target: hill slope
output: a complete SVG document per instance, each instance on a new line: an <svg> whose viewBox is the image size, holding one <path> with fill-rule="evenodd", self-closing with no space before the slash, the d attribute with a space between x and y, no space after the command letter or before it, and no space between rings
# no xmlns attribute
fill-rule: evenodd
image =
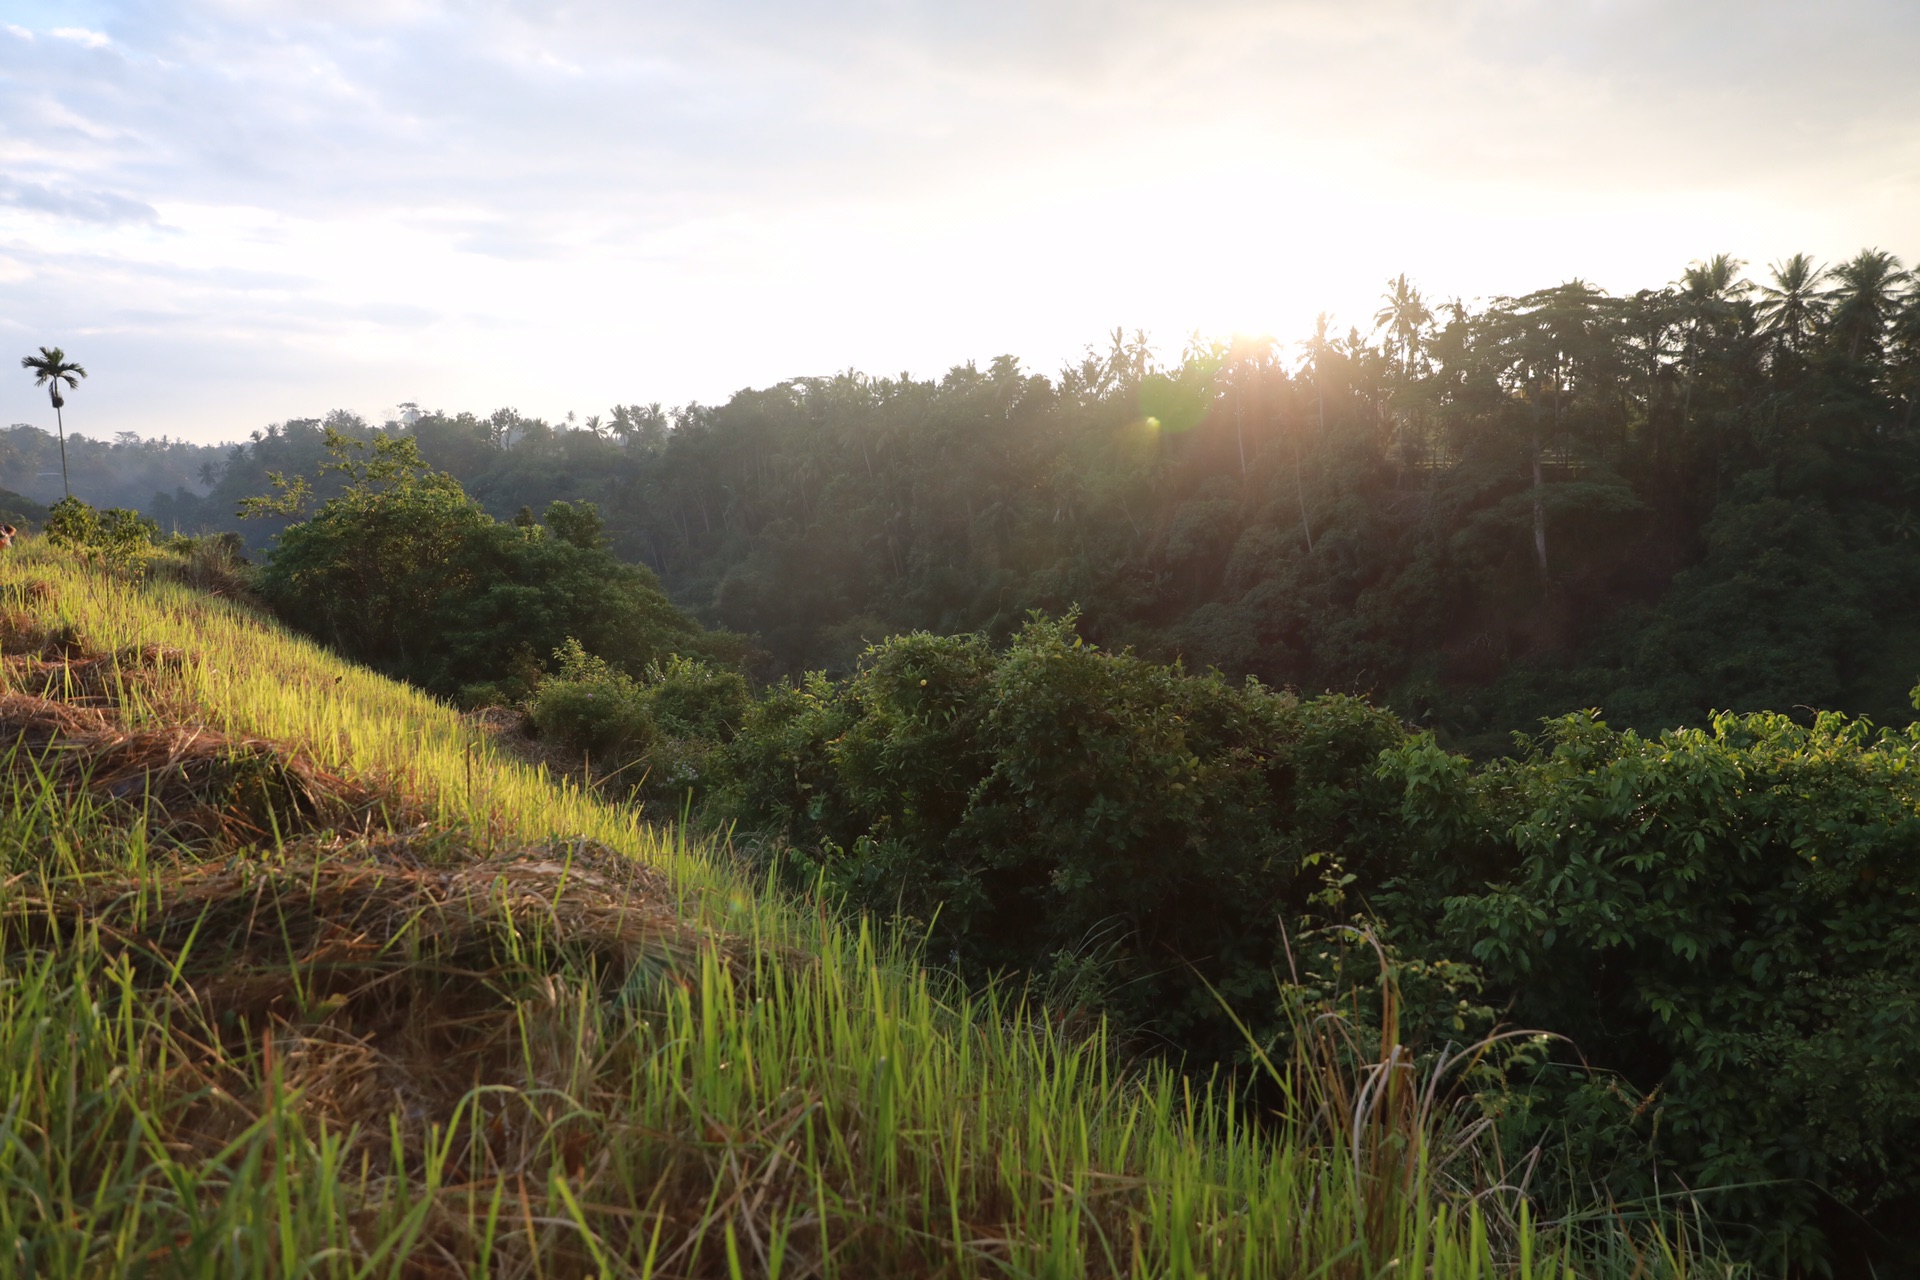
<svg viewBox="0 0 1920 1280"><path fill-rule="evenodd" d="M1371 1275L1394 1259L1411 1275L1528 1274L1577 1240L1596 1271L1670 1266L1670 1254L1636 1252L1617 1228L1547 1228L1466 1195L1481 1174L1431 1158L1408 1071L1387 1071L1354 1114L1331 1107L1354 1079L1325 1074L1328 1132L1302 1118L1258 1125L1199 1081L1116 1067L1099 1032L1070 1034L1021 1001L959 993L867 929L759 892L725 864L500 754L449 709L303 643L235 606L167 581L128 582L31 543L0 566L6 682L0 717L7 801L0 811L1 1063L11 1107L0 1131L0 1238L16 1240L5 1269L38 1275Z"/></svg>

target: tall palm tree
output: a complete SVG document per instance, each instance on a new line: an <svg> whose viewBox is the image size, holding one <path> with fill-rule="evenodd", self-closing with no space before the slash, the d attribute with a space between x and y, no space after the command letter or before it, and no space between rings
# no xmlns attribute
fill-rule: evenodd
<svg viewBox="0 0 1920 1280"><path fill-rule="evenodd" d="M1737 303L1751 288L1750 283L1738 275L1746 263L1722 252L1705 261L1692 263L1683 274L1676 301L1683 320L1684 350L1683 430L1690 421L1691 395L1710 336L1718 333L1735 316Z"/></svg>
<svg viewBox="0 0 1920 1280"><path fill-rule="evenodd" d="M1376 329L1385 328L1388 332L1389 350L1398 349L1403 377L1411 377L1413 362L1419 351L1422 333L1435 317L1418 290L1411 285L1406 275L1402 274L1388 283L1389 292L1382 295L1383 306L1374 316Z"/></svg>
<svg viewBox="0 0 1920 1280"><path fill-rule="evenodd" d="M1314 336L1299 344L1306 354L1305 366L1310 369L1318 403L1319 432L1324 436L1326 428L1324 381L1328 364L1335 354L1334 340L1329 335L1330 318L1325 311L1317 315Z"/></svg>
<svg viewBox="0 0 1920 1280"><path fill-rule="evenodd" d="M60 347L49 348L42 346L38 356L30 355L22 358L22 367L35 374L35 386L48 385L51 404L55 408L61 455L63 488L67 497L71 497L64 443L63 404L62 383L69 389L77 387L78 380L87 376L86 370L81 366L66 359L63 351Z"/></svg>
<svg viewBox="0 0 1920 1280"><path fill-rule="evenodd" d="M1247 457L1244 438L1244 406L1249 391L1259 388L1272 362L1274 341L1271 337L1251 337L1236 334L1226 354L1222 380L1232 394L1234 407L1236 440L1240 475L1244 481L1247 473Z"/></svg>
<svg viewBox="0 0 1920 1280"><path fill-rule="evenodd" d="M1900 287L1908 278L1897 258L1884 251L1872 249L1863 251L1847 262L1833 269L1834 326L1837 337L1846 343L1850 360L1878 354L1885 329L1899 301Z"/></svg>
<svg viewBox="0 0 1920 1280"><path fill-rule="evenodd" d="M1724 304L1746 292L1751 286L1739 277L1739 273L1745 265L1744 261L1722 252L1709 259L1691 264L1683 274L1681 284L1684 295L1705 305Z"/></svg>
<svg viewBox="0 0 1920 1280"><path fill-rule="evenodd" d="M1827 314L1828 302L1821 288L1830 273L1805 253L1797 253L1770 266L1771 284L1759 286L1760 299L1755 308L1756 316L1767 333L1787 351L1798 354Z"/></svg>

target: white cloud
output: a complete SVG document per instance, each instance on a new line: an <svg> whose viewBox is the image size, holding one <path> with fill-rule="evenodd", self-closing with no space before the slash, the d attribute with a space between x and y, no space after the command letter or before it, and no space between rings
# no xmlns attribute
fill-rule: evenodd
<svg viewBox="0 0 1920 1280"><path fill-rule="evenodd" d="M0 207L9 206L72 221L96 223L149 222L156 220L157 214L150 205L107 191L61 189L0 175Z"/></svg>
<svg viewBox="0 0 1920 1280"><path fill-rule="evenodd" d="M88 396L114 426L228 435L285 415L399 402L593 413L614 400L716 398L741 385L849 366L934 373L951 361L1011 350L1046 368L1117 324L1149 326L1174 345L1189 327L1300 330L1325 306L1358 319L1386 276L1406 268L1437 295L1502 293L1578 275L1621 289L1669 279L1691 258L1726 248L1759 260L1805 248L1831 257L1868 242L1920 253L1920 97L1920 10L1898 0L1845 0L1813 10L1780 0L1381 0L1369 4L1230 0L936 4L912 0L550 5L433 0L312 6L283 0L95 1L57 43L0 42L0 247L11 267L7 331L93 351ZM565 389L538 374L530 350L579 353ZM27 414L28 401L0 378L0 419Z"/></svg>
<svg viewBox="0 0 1920 1280"><path fill-rule="evenodd" d="M89 48L102 48L111 43L108 37L101 33L78 27L62 27L51 30L49 34L56 38L71 41Z"/></svg>

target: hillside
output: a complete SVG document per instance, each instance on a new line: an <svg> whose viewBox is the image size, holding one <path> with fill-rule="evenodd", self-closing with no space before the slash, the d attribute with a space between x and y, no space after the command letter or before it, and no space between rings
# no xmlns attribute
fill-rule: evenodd
<svg viewBox="0 0 1920 1280"><path fill-rule="evenodd" d="M0 488L0 522L9 523L24 529L32 529L44 524L47 514L47 507L10 490Z"/></svg>
<svg viewBox="0 0 1920 1280"><path fill-rule="evenodd" d="M36 1275L1183 1276L1560 1274L1565 1250L1581 1274L1667 1274L1685 1261L1619 1216L1535 1223L1512 1196L1468 1197L1492 1176L1464 1113L1420 1101L1411 1064L1355 1076L1333 1056L1277 1066L1297 1103L1278 1116L1251 1115L1216 1085L1118 1061L1098 1027L1067 1027L1007 991L969 996L880 929L754 885L726 860L514 761L450 709L173 580L164 556L140 582L29 542L0 564L7 691L0 698L8 782L0 893L0 1036L10 1109L0 1135L0 1228L8 1272Z"/></svg>

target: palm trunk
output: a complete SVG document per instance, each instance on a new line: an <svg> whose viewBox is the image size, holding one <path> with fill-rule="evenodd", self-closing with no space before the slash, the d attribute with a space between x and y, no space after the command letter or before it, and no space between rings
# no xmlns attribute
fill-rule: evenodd
<svg viewBox="0 0 1920 1280"><path fill-rule="evenodd" d="M63 488L66 498L72 498L70 484L68 479L67 462L64 444L64 431L62 407L59 399L56 395L54 400L62 468Z"/></svg>
<svg viewBox="0 0 1920 1280"><path fill-rule="evenodd" d="M1537 431L1533 439L1532 460L1532 472L1533 488L1531 505L1535 551L1539 572L1544 586L1549 581L1549 567L1543 493L1543 477L1540 440Z"/></svg>
<svg viewBox="0 0 1920 1280"><path fill-rule="evenodd" d="M1240 475L1244 482L1247 469L1244 442L1243 419L1244 415L1243 394L1240 390L1236 389L1235 401L1236 409L1236 439L1238 450Z"/></svg>
<svg viewBox="0 0 1920 1280"><path fill-rule="evenodd" d="M1313 542L1306 504L1304 498L1304 491L1301 473L1301 450L1297 432L1294 440L1295 450L1296 492L1301 514L1303 530L1309 553L1313 552Z"/></svg>

